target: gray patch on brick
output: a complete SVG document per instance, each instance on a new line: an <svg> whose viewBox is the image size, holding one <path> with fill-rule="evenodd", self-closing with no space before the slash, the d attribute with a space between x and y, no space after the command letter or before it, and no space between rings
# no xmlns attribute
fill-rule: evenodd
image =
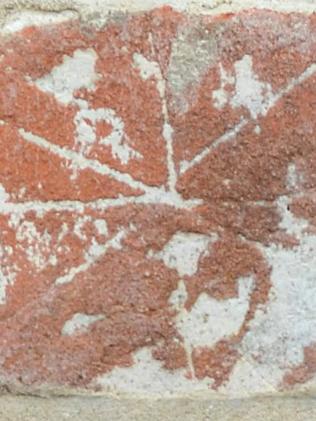
<svg viewBox="0 0 316 421"><path fill-rule="evenodd" d="M210 32L203 26L198 18L194 18L189 25L184 24L173 43L168 72L167 77L172 96L172 106L178 112L185 112L189 109L185 94L190 90L190 97L192 101L192 89L194 98L194 87L199 85L203 76L211 65L215 65L217 56L217 50L216 33Z"/></svg>
<svg viewBox="0 0 316 421"><path fill-rule="evenodd" d="M1 0L0 7L0 32L7 19L11 19L13 15L27 11L36 12L63 13L70 14L84 22L97 27L102 27L109 19L113 20L117 14L118 19L128 13L133 13L152 9L153 8L168 5L179 11L186 12L190 14L200 14L215 15L223 13L237 12L249 8L269 9L287 12L295 12L312 13L316 11L316 4L314 0L288 0L284 1L268 0L158 0L135 0L131 2L130 0Z"/></svg>

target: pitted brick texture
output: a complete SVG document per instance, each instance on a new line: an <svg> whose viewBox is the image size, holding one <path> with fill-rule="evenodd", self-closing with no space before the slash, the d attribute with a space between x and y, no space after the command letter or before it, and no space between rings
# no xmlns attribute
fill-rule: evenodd
<svg viewBox="0 0 316 421"><path fill-rule="evenodd" d="M100 30L73 20L45 26L28 26L1 39L0 48L0 354L2 383L32 386L51 385L152 393L177 393L212 389L230 395L265 393L309 384L315 378L316 321L315 304L316 294L315 173L316 151L316 16L253 10L217 16L189 16L164 7L146 13L116 17Z"/></svg>

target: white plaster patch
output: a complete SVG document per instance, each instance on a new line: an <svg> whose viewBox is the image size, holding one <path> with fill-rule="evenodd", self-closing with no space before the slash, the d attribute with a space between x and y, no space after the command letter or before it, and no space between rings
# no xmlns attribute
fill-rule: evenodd
<svg viewBox="0 0 316 421"><path fill-rule="evenodd" d="M148 60L146 57L141 54L137 53L134 53L133 58L134 63L134 67L138 69L140 72L141 77L143 80L147 80L152 77L155 77L158 81L160 78L161 72L159 66L157 62Z"/></svg>
<svg viewBox="0 0 316 421"><path fill-rule="evenodd" d="M249 299L254 283L251 278L241 278L239 281L239 292L238 297L225 300L217 300L204 293L200 295L192 308L189 312L185 309L180 312L176 319L177 328L184 339L185 343L190 345L190 348L202 346L212 347L220 340L238 333L243 323L249 307Z"/></svg>
<svg viewBox="0 0 316 421"><path fill-rule="evenodd" d="M25 187L21 187L23 188L20 188L17 194L17 198L20 200L23 199L26 192L26 188Z"/></svg>
<svg viewBox="0 0 316 421"><path fill-rule="evenodd" d="M74 234L81 240L86 240L87 238L86 234L84 233L84 229L85 225L91 222L91 217L86 215L81 217L80 217L76 220L73 231L74 231Z"/></svg>
<svg viewBox="0 0 316 421"><path fill-rule="evenodd" d="M6 300L6 289L8 285L12 285L14 282L16 278L16 273L15 273L10 269L12 269L6 261L5 257L6 255L10 255L14 252L10 246L0 246L0 305L5 304Z"/></svg>
<svg viewBox="0 0 316 421"><path fill-rule="evenodd" d="M227 85L233 85L235 82L235 77L229 74L224 68L220 62L219 68L220 70L220 76L221 86L218 90L214 90L212 94L213 100L216 107L216 108L221 109L228 103L229 99L229 93L226 89Z"/></svg>
<svg viewBox="0 0 316 421"><path fill-rule="evenodd" d="M45 12L33 10L31 11L21 11L14 13L10 14L6 19L1 29L1 33L5 35L14 33L22 30L27 27L34 26L43 26L47 25L60 23L69 20L77 18L78 16L76 12L68 11L58 12Z"/></svg>
<svg viewBox="0 0 316 421"><path fill-rule="evenodd" d="M8 193L6 191L2 184L0 182L0 211L1 209L1 205L8 201L9 201L10 197Z"/></svg>
<svg viewBox="0 0 316 421"><path fill-rule="evenodd" d="M298 173L296 166L294 163L290 163L288 167L287 180L287 187L292 190L297 190L299 189L301 184L303 183L304 179L303 175Z"/></svg>
<svg viewBox="0 0 316 421"><path fill-rule="evenodd" d="M221 109L228 103L234 108L244 107L248 109L252 118L256 119L258 116L265 115L269 109L275 97L269 84L265 82L261 82L253 71L253 67L252 56L246 55L240 60L235 62L234 66L235 72L235 76L229 75L220 65L221 79L221 88L212 92L214 104L217 108ZM235 85L234 95L229 95L226 89L227 85L231 85Z"/></svg>
<svg viewBox="0 0 316 421"><path fill-rule="evenodd" d="M231 102L232 106L235 108L243 106L247 108L254 119L261 115L265 115L268 110L273 97L272 89L269 83L261 82L253 71L252 66L252 56L246 55L240 61L235 62L236 84L235 86L236 92Z"/></svg>
<svg viewBox="0 0 316 421"><path fill-rule="evenodd" d="M98 219L94 221L94 224L99 234L102 235L107 236L108 234L108 227L106 221L103 219Z"/></svg>
<svg viewBox="0 0 316 421"><path fill-rule="evenodd" d="M83 88L90 90L94 90L96 81L98 80L98 76L95 71L95 65L97 58L96 52L92 49L79 50L79 49L74 52L73 56L64 56L63 63L54 67L50 73L35 81L35 85L44 92L52 94L60 102L66 105L74 101L73 95L76 90Z"/></svg>
<svg viewBox="0 0 316 421"><path fill-rule="evenodd" d="M69 229L68 225L65 223L63 223L57 239L58 243L59 243L63 240L67 233L68 233Z"/></svg>
<svg viewBox="0 0 316 421"><path fill-rule="evenodd" d="M12 256L13 252L13 247L6 245L0 245L0 305L5 304L6 300L6 289L8 285L12 285L16 278L16 268L14 264L13 266L9 263L8 258L10 256Z"/></svg>
<svg viewBox="0 0 316 421"><path fill-rule="evenodd" d="M93 259L97 258L103 254L104 246L104 245L99 243L93 238L87 252L85 252L84 257L85 260L88 261L91 259Z"/></svg>
<svg viewBox="0 0 316 421"><path fill-rule="evenodd" d="M153 359L150 348L144 348L134 353L134 362L133 366L126 368L115 368L109 373L100 376L95 380L97 384L111 391L139 393L171 395L175 393L186 393L203 390L209 390L213 382L211 379L198 380L192 379L188 380L185 376L186 372L185 369L177 370L173 372L165 370L162 366L161 362Z"/></svg>
<svg viewBox="0 0 316 421"><path fill-rule="evenodd" d="M278 198L277 202L278 209L281 219L279 226L281 229L285 230L287 234L296 236L299 239L303 237L305 232L308 227L309 223L302 218L297 218L292 214L288 208L291 202L289 198L285 196L281 196L283 197Z"/></svg>
<svg viewBox="0 0 316 421"><path fill-rule="evenodd" d="M133 158L138 159L143 158L143 156L129 145L130 140L124 131L124 123L120 117L118 117L114 110L107 108L101 108L97 109L81 109L76 115L74 121L76 125L76 143L78 146L81 153L85 153L89 152L91 148L97 141L96 126L98 122L105 122L112 127L111 133L108 135L99 139L99 144L111 147L112 156L119 160L123 164L128 164L129 160Z"/></svg>
<svg viewBox="0 0 316 421"><path fill-rule="evenodd" d="M23 217L17 213L12 213L9 220L9 226L16 230L16 239L18 243L18 247L23 249L28 260L32 264L35 269L39 271L43 269L48 265L55 266L58 262L57 256L54 253L54 249L52 246L52 238L46 229L43 233L38 231L35 225L32 221L23 220ZM57 244L59 244L67 233L68 231L68 226L65 222L62 226L57 238ZM56 248L56 250L60 251L61 247Z"/></svg>
<svg viewBox="0 0 316 421"><path fill-rule="evenodd" d="M163 260L167 267L177 270L180 276L184 276L186 275L191 276L196 273L198 266L198 262L201 255L207 253L209 244L217 240L217 235L209 236L193 233L177 232L166 245L163 250L153 255L154 258Z"/></svg>
<svg viewBox="0 0 316 421"><path fill-rule="evenodd" d="M0 271L0 305L3 304L5 304L6 298L6 288L9 283L9 279L3 273L1 269Z"/></svg>
<svg viewBox="0 0 316 421"><path fill-rule="evenodd" d="M254 131L256 135L260 135L261 133L261 127L258 125L256 125L254 129Z"/></svg>
<svg viewBox="0 0 316 421"><path fill-rule="evenodd" d="M97 321L104 320L106 316L102 315L89 315L81 313L76 313L70 320L66 321L62 329L62 335L66 336L70 336L76 334L81 334L86 332L90 329L88 328Z"/></svg>
<svg viewBox="0 0 316 421"><path fill-rule="evenodd" d="M16 238L18 242L22 243L21 247L22 246L30 263L32 263L36 269L40 270L44 268L50 259L51 246L51 237L47 231L40 233L36 228L35 224L30 221L24 221L17 227L16 234ZM26 242L27 246L22 244Z"/></svg>
<svg viewBox="0 0 316 421"><path fill-rule="evenodd" d="M23 216L24 215L22 215L18 213L12 212L10 215L9 222L9 226L12 228L17 228Z"/></svg>
<svg viewBox="0 0 316 421"><path fill-rule="evenodd" d="M0 267L0 305L3 304L5 304L6 300L6 288L8 285L12 285L14 283L16 276L16 275L12 273L7 271L7 273L5 273Z"/></svg>
<svg viewBox="0 0 316 421"><path fill-rule="evenodd" d="M178 310L183 308L188 296L185 284L182 279L178 282L178 286L177 289L172 292L169 298L169 302L174 308Z"/></svg>
<svg viewBox="0 0 316 421"><path fill-rule="evenodd" d="M271 279L272 285L269 297L269 303L266 309L258 309L254 318L250 323L250 329L239 348L244 357L237 363L228 385L224 388L229 394L239 395L243 384L242 393L249 394L266 392L277 389L285 374L290 368L300 365L303 361L304 355L304 347L316 342L316 314L315 310L316 296L316 236L301 232L307 227L307 222L294 217L287 208L288 199L283 197L279 203L283 218L281 227L286 228L288 233L295 233L300 240L300 244L292 249L286 249L276 245L266 246L261 246L261 250L272 269Z"/></svg>

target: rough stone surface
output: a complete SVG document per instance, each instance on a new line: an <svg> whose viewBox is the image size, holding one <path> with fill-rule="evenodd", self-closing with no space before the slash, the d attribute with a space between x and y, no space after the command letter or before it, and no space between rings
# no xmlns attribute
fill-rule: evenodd
<svg viewBox="0 0 316 421"><path fill-rule="evenodd" d="M0 417L1 421L91 421L115 420L120 421L164 421L252 421L258 418L267 421L279 421L284 419L288 421L299 421L314 420L316 416L316 404L314 399L278 398L232 400L182 399L178 398L170 399L128 399L85 397L76 397L42 398L19 396L20 397L4 396L0 398Z"/></svg>
<svg viewBox="0 0 316 421"><path fill-rule="evenodd" d="M77 9L53 1L51 11L29 10L27 1L22 12L10 10L10 2L4 2L0 47L0 378L4 389L30 391L73 390L154 396L202 396L235 398L280 392L314 391L316 379L316 140L316 14L252 8L208 15L184 13L176 4L130 14L109 13L105 19L82 18Z"/></svg>

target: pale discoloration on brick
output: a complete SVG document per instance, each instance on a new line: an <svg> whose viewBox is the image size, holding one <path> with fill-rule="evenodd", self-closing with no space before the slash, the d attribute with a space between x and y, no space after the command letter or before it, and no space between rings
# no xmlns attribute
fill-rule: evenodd
<svg viewBox="0 0 316 421"><path fill-rule="evenodd" d="M0 160L0 293L1 375L5 382L31 386L52 385L149 393L177 393L212 390L233 396L276 391L309 381L315 374L314 354L315 250L314 188L315 126L316 16L251 10L216 16L190 16L168 7L109 20L103 28L83 25L76 19L31 27L25 14L20 25L7 21L1 42Z"/></svg>
<svg viewBox="0 0 316 421"><path fill-rule="evenodd" d="M71 319L66 321L62 329L62 335L67 335L80 334L88 331L90 326L96 322L101 320L105 320L103 315L88 315L80 313L76 313Z"/></svg>

